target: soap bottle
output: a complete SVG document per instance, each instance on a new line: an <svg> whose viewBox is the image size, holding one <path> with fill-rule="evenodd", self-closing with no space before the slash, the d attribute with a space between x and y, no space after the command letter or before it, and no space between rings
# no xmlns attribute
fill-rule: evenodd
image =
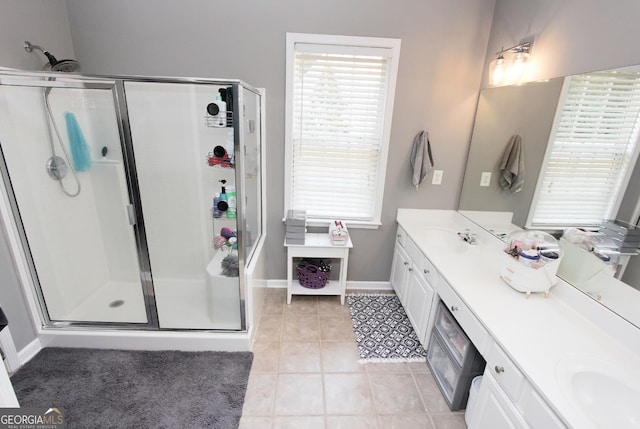
<svg viewBox="0 0 640 429"><path fill-rule="evenodd" d="M226 102L222 101L221 95L219 93L216 97L215 101L219 108L219 113L215 116L217 116L217 121L216 126L222 127L226 127L227 123L227 115Z"/></svg>
<svg viewBox="0 0 640 429"><path fill-rule="evenodd" d="M227 187L228 192L227 193L228 205L227 218L236 218L236 208L237 202L235 186L231 185Z"/></svg>
<svg viewBox="0 0 640 429"><path fill-rule="evenodd" d="M227 196L225 184L226 184L226 179L225 181L224 179L219 181L222 183L221 191L219 195L219 200L216 206L220 213L221 212L226 212L228 208L228 196Z"/></svg>
<svg viewBox="0 0 640 429"><path fill-rule="evenodd" d="M217 192L213 200L213 211L212 211L214 219L215 218L220 218L221 216L221 212L218 207L218 205L220 201L220 196Z"/></svg>

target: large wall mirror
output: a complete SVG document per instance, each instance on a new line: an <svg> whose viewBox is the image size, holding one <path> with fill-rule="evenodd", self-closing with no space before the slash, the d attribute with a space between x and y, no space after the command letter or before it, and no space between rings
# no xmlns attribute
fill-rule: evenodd
<svg viewBox="0 0 640 429"><path fill-rule="evenodd" d="M501 237L515 229L526 228L531 222L530 210L535 201L540 173L548 157L547 151L550 138L555 131L558 107L566 93L566 78L562 77L542 82L532 82L524 85L489 88L482 90L480 94L474 127L459 206L459 211L483 228ZM598 278L587 285L573 281L561 271L558 275L571 283L640 329L640 256L635 255L621 259L627 261L623 274L609 279ZM611 217L637 225L640 203L640 161L636 162L637 150L618 195L610 195L614 210ZM500 164L509 141L514 134L522 138L524 181L519 192L504 190L499 183ZM628 67L621 70L634 72L640 68ZM573 270L583 271L583 266L572 266ZM583 262L585 270L589 262Z"/></svg>

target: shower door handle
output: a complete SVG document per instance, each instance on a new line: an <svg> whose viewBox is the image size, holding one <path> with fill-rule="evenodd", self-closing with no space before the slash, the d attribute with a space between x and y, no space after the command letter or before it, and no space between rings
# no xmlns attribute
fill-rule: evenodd
<svg viewBox="0 0 640 429"><path fill-rule="evenodd" d="M132 226L136 225L136 215L134 207L132 204L128 204L127 207L127 212L130 225Z"/></svg>

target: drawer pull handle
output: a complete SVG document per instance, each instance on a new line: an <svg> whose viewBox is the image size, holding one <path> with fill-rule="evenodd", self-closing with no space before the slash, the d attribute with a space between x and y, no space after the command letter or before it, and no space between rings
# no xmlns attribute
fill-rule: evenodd
<svg viewBox="0 0 640 429"><path fill-rule="evenodd" d="M496 365L494 369L497 374L503 373L504 371L504 367L503 367Z"/></svg>
<svg viewBox="0 0 640 429"><path fill-rule="evenodd" d="M452 304L451 309L452 312L458 311L458 307L457 306L453 306Z"/></svg>
<svg viewBox="0 0 640 429"><path fill-rule="evenodd" d="M408 271L412 272L413 270L413 268L409 268Z"/></svg>
<svg viewBox="0 0 640 429"><path fill-rule="evenodd" d="M397 238L401 238L403 236L401 234L397 234Z"/></svg>
<svg viewBox="0 0 640 429"><path fill-rule="evenodd" d="M405 260L404 264L405 266L409 265L409 262L406 262Z"/></svg>
<svg viewBox="0 0 640 429"><path fill-rule="evenodd" d="M431 272L429 270L425 269L423 270L425 274L429 274Z"/></svg>

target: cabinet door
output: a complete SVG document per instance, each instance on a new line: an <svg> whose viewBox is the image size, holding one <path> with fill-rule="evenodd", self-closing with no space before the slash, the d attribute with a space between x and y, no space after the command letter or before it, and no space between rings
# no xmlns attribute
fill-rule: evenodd
<svg viewBox="0 0 640 429"><path fill-rule="evenodd" d="M406 294L407 297L406 302L405 309L417 335L423 346L426 347L428 341L427 334L427 327L429 319L431 307L434 295L434 290L424 278L411 266L410 271Z"/></svg>
<svg viewBox="0 0 640 429"><path fill-rule="evenodd" d="M550 408L542 397L529 386L529 391L525 393L526 400L523 412L524 420L533 428L556 429L566 429L566 427Z"/></svg>
<svg viewBox="0 0 640 429"><path fill-rule="evenodd" d="M487 428L496 429L523 429L528 427L513 404L509 400L489 371L486 371L483 376L482 383L469 427L469 429L483 429Z"/></svg>
<svg viewBox="0 0 640 429"><path fill-rule="evenodd" d="M12 384L8 375L4 364L0 364L1 368L0 369L0 408L10 408L19 407L19 404L12 386Z"/></svg>
<svg viewBox="0 0 640 429"><path fill-rule="evenodd" d="M390 281L392 286L403 305L405 304L406 298L404 295L408 279L408 275L410 266L410 262L406 253L400 245L396 243L393 259Z"/></svg>

